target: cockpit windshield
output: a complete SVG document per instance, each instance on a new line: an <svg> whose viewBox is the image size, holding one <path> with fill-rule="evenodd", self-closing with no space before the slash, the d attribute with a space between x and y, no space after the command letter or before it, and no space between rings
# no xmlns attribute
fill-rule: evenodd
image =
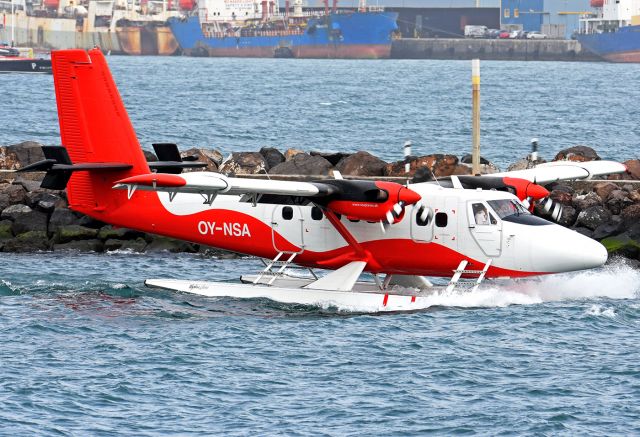
<svg viewBox="0 0 640 437"><path fill-rule="evenodd" d="M487 202L491 207L501 219L514 215L530 215L530 212L519 202L515 200L511 199L502 199L498 200L491 200Z"/></svg>

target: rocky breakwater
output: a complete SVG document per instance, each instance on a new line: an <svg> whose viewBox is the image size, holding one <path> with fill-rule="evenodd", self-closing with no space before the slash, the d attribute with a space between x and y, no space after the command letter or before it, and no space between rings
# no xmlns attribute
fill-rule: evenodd
<svg viewBox="0 0 640 437"><path fill-rule="evenodd" d="M224 253L208 247L110 226L74 212L68 208L65 192L52 191L38 188L44 174L11 172L43 158L38 143L26 142L0 148L0 251L13 252L77 250L97 252L119 250L137 251L205 252L220 255ZM348 177L397 178L400 183L407 179L417 183L440 177L471 174L470 156L460 158L447 154L435 154L409 157L406 161L386 162L365 151L354 153L337 153L305 152L293 149L282 152L274 148L263 148L256 152L233 152L225 158L219 151L208 149L192 149L182 152L183 160L196 160L207 163L207 171L217 171L232 176L268 174L272 177L296 179L330 177L335 170ZM640 179L640 160L625 161L629 170L626 174L613 176L611 180L599 182L577 182L548 185L552 199L564 205L559 223L601 241L611 252L640 260L640 186L632 181ZM582 145L558 152L554 160L588 161L600 159L594 150ZM482 159L482 173L490 173L500 171L494 164ZM510 166L509 170L531 167L532 163L524 158ZM144 152L150 162L157 159L151 152ZM409 172L405 173L405 163L409 162Z"/></svg>

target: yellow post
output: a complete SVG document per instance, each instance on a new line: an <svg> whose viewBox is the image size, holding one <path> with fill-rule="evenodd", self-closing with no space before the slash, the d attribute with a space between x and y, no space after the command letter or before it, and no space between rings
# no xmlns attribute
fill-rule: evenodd
<svg viewBox="0 0 640 437"><path fill-rule="evenodd" d="M480 174L480 63L479 59L473 59L472 62L472 125L472 172L475 176Z"/></svg>

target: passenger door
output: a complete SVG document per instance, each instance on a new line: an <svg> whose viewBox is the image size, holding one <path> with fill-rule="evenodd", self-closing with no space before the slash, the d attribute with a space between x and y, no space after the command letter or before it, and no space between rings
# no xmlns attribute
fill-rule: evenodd
<svg viewBox="0 0 640 437"><path fill-rule="evenodd" d="M458 217L459 213L458 208L458 197L447 197L445 200L445 204L443 209L434 209L434 242L441 244L455 250L458 248Z"/></svg>
<svg viewBox="0 0 640 437"><path fill-rule="evenodd" d="M303 218L300 206L296 205L277 205L274 209L272 215L272 240L275 249L281 252L295 252L300 253L304 251L304 245ZM285 240L298 248L296 251L288 244L279 239L276 234L284 238Z"/></svg>
<svg viewBox="0 0 640 437"><path fill-rule="evenodd" d="M502 228L501 223L497 218L495 214L484 201L470 201L467 208L470 232L478 245L487 256L492 257L500 256L502 240Z"/></svg>

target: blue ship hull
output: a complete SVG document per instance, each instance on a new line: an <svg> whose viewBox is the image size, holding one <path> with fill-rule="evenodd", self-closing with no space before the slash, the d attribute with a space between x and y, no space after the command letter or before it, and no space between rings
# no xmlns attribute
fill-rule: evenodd
<svg viewBox="0 0 640 437"><path fill-rule="evenodd" d="M608 61L615 62L619 62L636 63L640 62L640 26L628 26L620 28L617 32L600 33L594 34L579 34L577 38L581 45L585 48Z"/></svg>
<svg viewBox="0 0 640 437"><path fill-rule="evenodd" d="M184 54L195 56L262 57L331 58L389 58L391 49L392 35L397 28L396 22L398 14L391 12L355 12L351 13L334 13L323 17L309 19L305 30L263 30L252 32L240 32L233 34L205 33L197 15L185 19L171 18L168 23Z"/></svg>

